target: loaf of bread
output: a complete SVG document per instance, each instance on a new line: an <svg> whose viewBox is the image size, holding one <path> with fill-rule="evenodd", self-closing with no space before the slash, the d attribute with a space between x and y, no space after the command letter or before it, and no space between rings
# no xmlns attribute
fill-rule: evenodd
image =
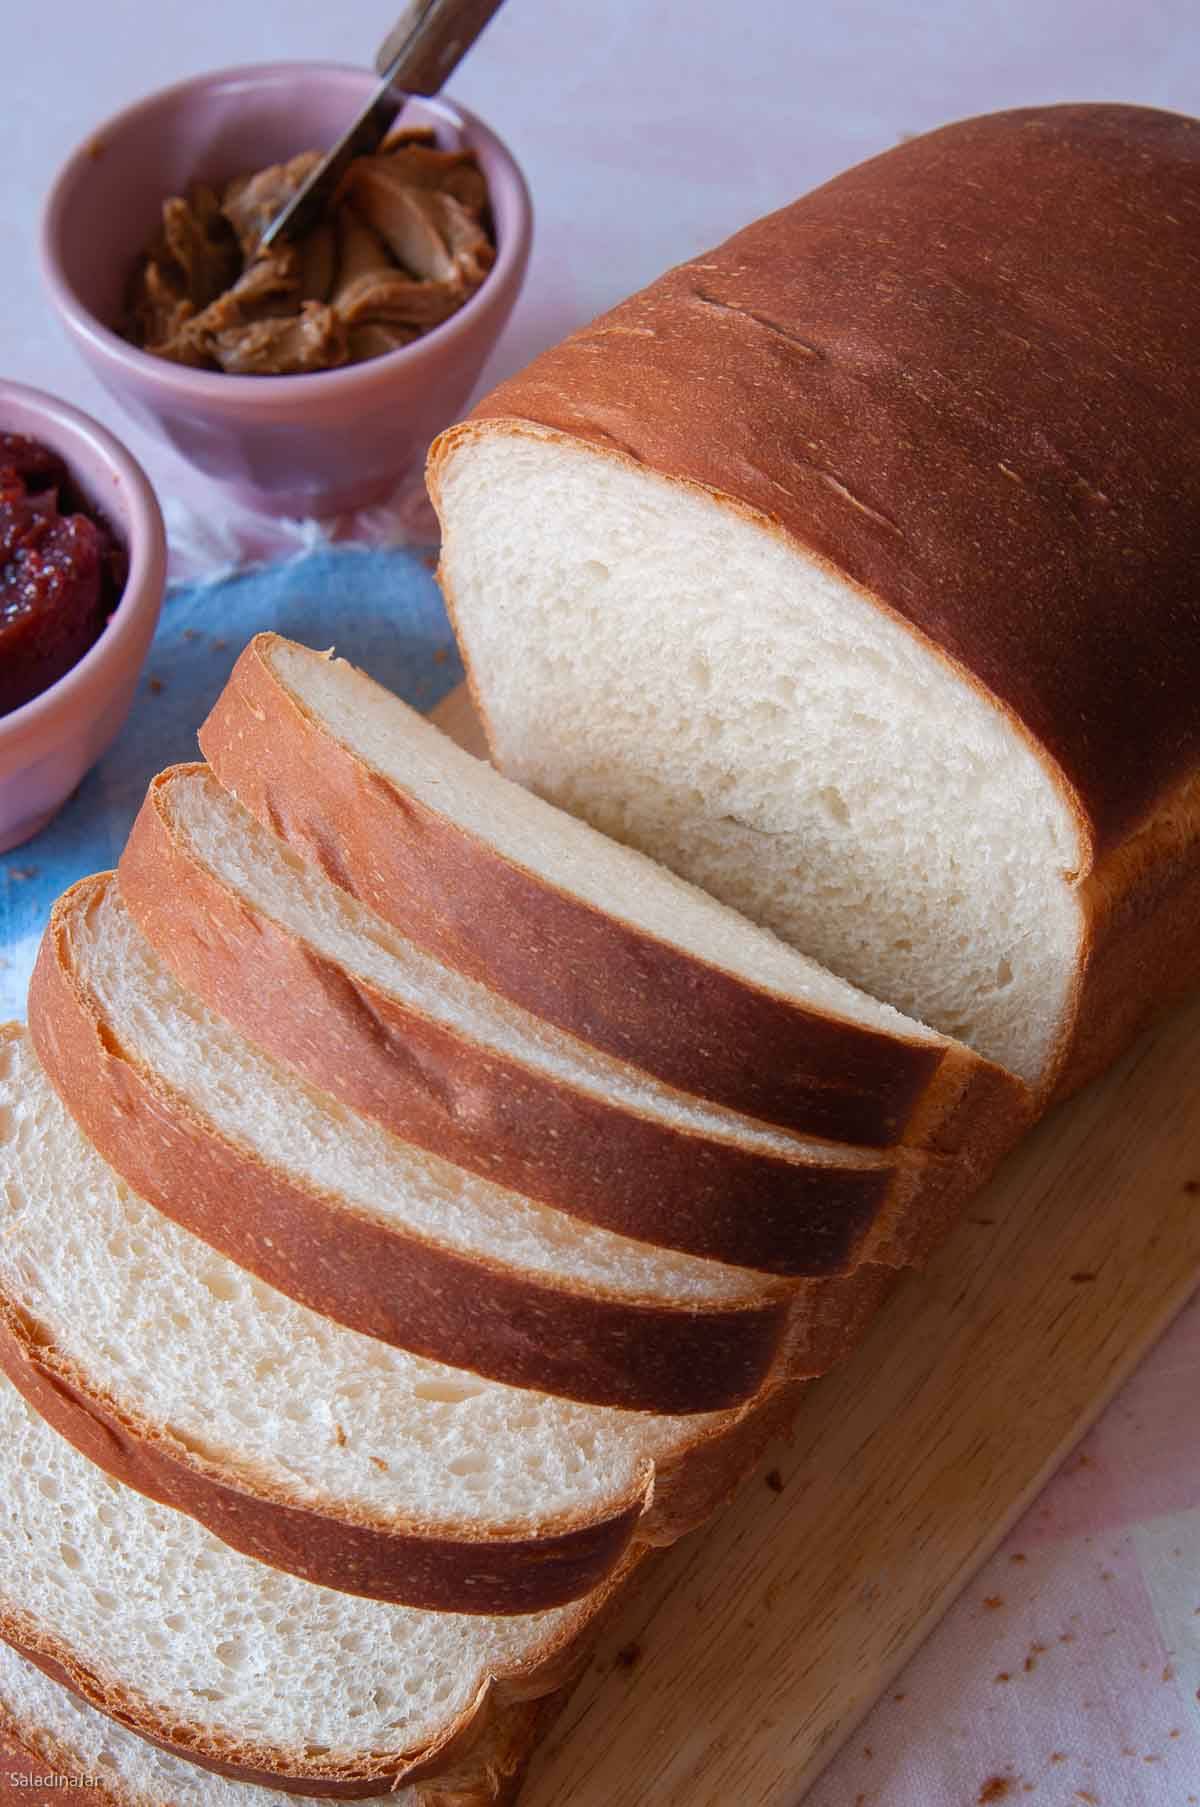
<svg viewBox="0 0 1200 1807"><path fill-rule="evenodd" d="M926 1252L1040 1102L1087 1077L1200 965L1200 623L1193 578L1200 543L1199 126L1168 115L1103 105L1014 113L946 129L867 164L678 271L542 359L440 442L430 472L447 531L443 572L499 760L530 792L470 759L348 666L265 636L250 646L202 736L213 770L179 768L156 782L120 872L76 885L56 907L30 990L31 1038L0 1032L0 1638L0 1754L95 1766L112 1807L329 1795L465 1807L509 1800L528 1751L650 1543L669 1541L710 1512L793 1408L797 1383L849 1344L901 1265Z"/></svg>
<svg viewBox="0 0 1200 1807"><path fill-rule="evenodd" d="M1046 1099L1101 1070L1147 1016L1200 974L1200 236L1200 123L1168 113L1105 103L1008 112L946 127L865 163L665 276L504 383L434 447L429 479L445 532L441 576L497 763L509 775L695 880L859 985L1020 1073Z"/></svg>

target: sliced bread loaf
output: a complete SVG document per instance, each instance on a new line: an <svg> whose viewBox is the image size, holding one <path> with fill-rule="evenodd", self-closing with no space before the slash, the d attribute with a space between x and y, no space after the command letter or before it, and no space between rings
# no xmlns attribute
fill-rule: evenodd
<svg viewBox="0 0 1200 1807"><path fill-rule="evenodd" d="M444 530L441 576L497 765L516 780L648 852L871 991L1021 1073L1044 1096L1076 1085L1110 1061L1149 1012L1200 977L1200 634L1194 593L1200 549L1200 339L1196 318L1200 121L1108 104L1032 109L965 121L894 147L676 269L500 387L434 447L429 480Z"/></svg>
<svg viewBox="0 0 1200 1807"><path fill-rule="evenodd" d="M95 1710L9 1646L0 1643L0 1807L41 1807L78 1793L93 1807L301 1807L313 1798L234 1780L195 1766L163 1750ZM511 1807L533 1745L561 1703L558 1695L538 1701L514 1704L500 1711L461 1772L370 1798L371 1807Z"/></svg>
<svg viewBox="0 0 1200 1807"><path fill-rule="evenodd" d="M620 1585L616 1580L574 1606L517 1618L460 1617L368 1601L307 1583L228 1548L190 1518L112 1480L49 1427L4 1378L0 1378L0 1638L119 1724L221 1774L290 1793L366 1799L423 1779L463 1770L505 1705L538 1699L569 1682L587 1655L587 1638Z"/></svg>
<svg viewBox="0 0 1200 1807"><path fill-rule="evenodd" d="M483 981L541 1018L689 1092L803 1133L874 1147L901 1142L968 1155L984 1166L1018 1134L1028 1107L1020 1084L964 1049L869 998L644 857L613 843L502 778L353 667L270 635L249 644L201 734L201 747L220 780L251 812L344 887L452 966Z"/></svg>
<svg viewBox="0 0 1200 1807"><path fill-rule="evenodd" d="M631 1540L668 1543L703 1521L728 1493L767 1432L747 1421L757 1408L678 1418L584 1406L491 1382L364 1337L296 1304L220 1255L132 1193L88 1143L43 1075L22 1030L0 1027L0 1367L55 1428L114 1477L196 1517L231 1546L315 1582L370 1597L455 1612L502 1613L537 1611L581 1596L611 1572Z"/></svg>
<svg viewBox="0 0 1200 1807"><path fill-rule="evenodd" d="M313 1083L411 1142L559 1210L640 1240L779 1275L818 1273L850 1257L904 1261L977 1179L968 1160L899 1148L884 1153L804 1140L679 1092L555 1029L438 961L299 857L222 789L205 766L177 767L154 780L120 862L120 891L127 909L180 982L272 1056L301 1070Z"/></svg>
<svg viewBox="0 0 1200 1807"><path fill-rule="evenodd" d="M42 1065L67 1107L100 1153L143 1197L279 1290L350 1327L417 1353L517 1385L601 1404L664 1412L708 1411L742 1403L758 1392L778 1362L790 1312L786 1289L780 1281L627 1239L535 1203L416 1149L275 1064L178 984L128 917L109 874L79 882L58 901L29 988L30 1031Z"/></svg>

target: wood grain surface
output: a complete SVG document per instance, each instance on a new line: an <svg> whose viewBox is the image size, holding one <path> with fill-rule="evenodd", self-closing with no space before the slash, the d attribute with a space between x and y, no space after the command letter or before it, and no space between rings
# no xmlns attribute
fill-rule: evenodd
<svg viewBox="0 0 1200 1807"><path fill-rule="evenodd" d="M1185 1301L1200 1277L1200 1000L1156 1027L1109 1075L1047 1119L1003 1167L923 1275L905 1277L848 1363L804 1392L790 1444L772 1451L720 1520L659 1559L608 1630L595 1660L537 1759L521 1807L792 1807ZM476 752L484 746L463 690L436 712L441 723Z"/></svg>

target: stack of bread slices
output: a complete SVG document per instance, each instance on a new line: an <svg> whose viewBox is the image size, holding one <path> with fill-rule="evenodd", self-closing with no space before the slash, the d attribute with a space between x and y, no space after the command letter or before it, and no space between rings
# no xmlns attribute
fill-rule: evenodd
<svg viewBox="0 0 1200 1807"><path fill-rule="evenodd" d="M267 635L248 646L200 739L209 764L174 768L154 780L116 872L83 880L56 905L30 988L28 1033L11 1025L0 1043L0 1764L93 1778L93 1799L131 1805L275 1803L303 1795L481 1805L510 1797L535 1738L583 1660L602 1615L651 1546L669 1544L712 1514L793 1407L798 1387L845 1352L898 1268L921 1261L1030 1116L1025 1086L1000 1068L869 998L666 870L511 784L346 663Z"/></svg>

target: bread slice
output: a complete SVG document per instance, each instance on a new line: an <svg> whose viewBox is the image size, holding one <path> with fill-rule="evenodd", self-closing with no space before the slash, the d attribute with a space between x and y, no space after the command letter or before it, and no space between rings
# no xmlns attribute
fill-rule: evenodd
<svg viewBox="0 0 1200 1807"><path fill-rule="evenodd" d="M120 1725L223 1775L287 1792L367 1799L422 1780L463 1772L505 1706L550 1695L573 1679L622 1576L573 1606L515 1618L461 1617L369 1601L307 1583L228 1548L190 1518L112 1480L49 1427L4 1377L0 1379L0 1638Z"/></svg>
<svg viewBox="0 0 1200 1807"><path fill-rule="evenodd" d="M411 1147L274 1064L178 984L125 913L109 874L74 885L56 905L36 966L29 994L30 1031L41 1063L73 1116L110 1165L148 1201L287 1295L370 1336L499 1380L594 1403L665 1412L709 1411L743 1403L761 1388L780 1356L789 1310L786 1287L778 1280L637 1242L574 1220Z"/></svg>
<svg viewBox="0 0 1200 1807"><path fill-rule="evenodd" d="M216 1807L303 1807L313 1798L227 1778L173 1756L96 1711L10 1647L0 1643L0 1807L43 1807L70 1791L82 1792L92 1807ZM514 1704L500 1712L461 1773L370 1798L369 1807L512 1807L531 1751L561 1701L558 1695L534 1702ZM37 1778L46 1778L44 1794L36 1787Z"/></svg>
<svg viewBox="0 0 1200 1807"><path fill-rule="evenodd" d="M1194 355L1200 124L1144 108L1098 105L1030 109L965 121L894 147L677 268L507 381L433 448L429 478L443 526L442 579L496 763L514 779L658 858L872 992L1019 1072L1045 1099L1102 1069L1150 1012L1200 977L1200 643L1195 606L1200 427L1200 362Z"/></svg>
<svg viewBox="0 0 1200 1807"><path fill-rule="evenodd" d="M989 1160L1018 1134L1027 1107L1021 1085L966 1050L877 1003L643 857L614 844L505 780L352 667L269 634L249 644L199 738L217 777L250 811L352 893L443 959L560 1028L680 1088L775 1124L857 1145L911 1144Z"/></svg>
<svg viewBox="0 0 1200 1807"><path fill-rule="evenodd" d="M903 1261L953 1202L936 1203L940 1192L969 1190L974 1176L966 1160L908 1150L866 1151L796 1137L685 1095L543 1023L425 952L287 848L217 784L205 766L169 770L154 780L120 862L122 901L176 978L263 1050L409 1141L559 1210L640 1240L776 1274L812 1274L850 1257Z"/></svg>
<svg viewBox="0 0 1200 1807"><path fill-rule="evenodd" d="M232 1547L325 1586L414 1606L471 1613L530 1612L580 1597L615 1568L631 1541L668 1544L703 1521L726 1498L763 1437L749 1420L762 1402L724 1414L670 1417L584 1406L507 1387L378 1343L294 1303L214 1251L132 1193L88 1143L43 1075L23 1030L0 1026L0 1368L54 1427L114 1477L194 1516Z"/></svg>

